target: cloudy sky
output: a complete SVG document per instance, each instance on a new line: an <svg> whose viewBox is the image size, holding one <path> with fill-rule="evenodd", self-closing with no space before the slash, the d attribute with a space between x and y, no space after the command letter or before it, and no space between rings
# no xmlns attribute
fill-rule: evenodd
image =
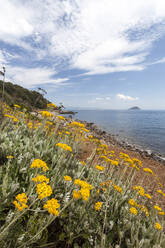
<svg viewBox="0 0 165 248"><path fill-rule="evenodd" d="M57 104L61 102L67 107L97 108L106 109L123 109L137 105L144 109L165 109L165 1L161 0L65 0L0 0L0 66L6 65L6 80L30 89L37 89L39 86L47 91L46 97L53 102Z"/></svg>

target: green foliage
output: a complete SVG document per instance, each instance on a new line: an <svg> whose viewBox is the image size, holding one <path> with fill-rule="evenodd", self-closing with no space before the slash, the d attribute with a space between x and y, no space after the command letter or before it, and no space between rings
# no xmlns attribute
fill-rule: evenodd
<svg viewBox="0 0 165 248"><path fill-rule="evenodd" d="M77 159L81 144L87 136L79 133L83 130L80 125L74 129L72 125L64 125L65 120L53 119L43 119L38 128L27 126L27 113L20 117L18 113L19 121L13 123L12 118L5 118L1 126L0 149L0 247L17 248L29 247L27 248L47 247L58 248L62 247L75 248L83 247L84 248L108 248L112 247L131 248L152 248L165 247L165 236L163 230L156 230L154 226L156 222L160 222L163 228L164 223L164 219L159 219L151 205L148 204L151 213L148 217L138 209L138 215L131 214L129 210L130 206L128 203L129 199L135 199L140 204L146 205L148 200L138 195L132 190L132 181L136 174L135 168L124 167L123 174L119 173L120 167L124 161L120 161L120 166L113 165L112 161L108 164L101 160L95 149L89 158L87 158L85 165ZM44 198L40 200L36 191L36 183L32 179L39 174L42 174L50 180L49 184L53 191L52 196ZM49 213L43 207L46 202L52 197L58 200L60 207L58 216ZM15 208L13 201L17 195L25 192L28 198L28 207L21 211ZM87 200L82 197L82 190L80 199L73 198L73 190L79 191L84 187L75 183L75 179L79 179L84 182L85 197L88 192L87 187L93 185ZM46 162L49 170L43 172L42 168L29 168L34 159L40 159ZM66 144L72 148L72 152L67 150L67 146L61 147L55 145L59 143ZM102 207L96 211L95 202L102 202ZM105 171L95 169L99 160L100 168L104 167ZM72 181L65 181L63 177L67 175L71 177ZM125 172L128 178L123 180ZM101 149L107 147L104 145L100 145ZM58 131L60 125L60 134ZM65 134L67 130L69 134ZM104 187L99 186L103 184Z"/></svg>

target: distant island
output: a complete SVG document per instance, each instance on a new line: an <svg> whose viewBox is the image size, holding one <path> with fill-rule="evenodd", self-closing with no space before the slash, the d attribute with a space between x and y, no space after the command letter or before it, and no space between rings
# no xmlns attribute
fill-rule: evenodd
<svg viewBox="0 0 165 248"><path fill-rule="evenodd" d="M129 110L141 110L139 107L135 106L128 109Z"/></svg>

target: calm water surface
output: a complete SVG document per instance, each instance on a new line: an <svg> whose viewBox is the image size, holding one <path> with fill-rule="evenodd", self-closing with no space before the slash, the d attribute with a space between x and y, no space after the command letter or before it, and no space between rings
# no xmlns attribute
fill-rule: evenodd
<svg viewBox="0 0 165 248"><path fill-rule="evenodd" d="M81 120L85 120L89 122L93 122L101 128L106 131L119 136L120 138L129 142L137 145L141 148L152 150L154 152L161 154L165 157L165 111L146 111L142 110L138 111L106 110L79 110L75 117L76 118Z"/></svg>

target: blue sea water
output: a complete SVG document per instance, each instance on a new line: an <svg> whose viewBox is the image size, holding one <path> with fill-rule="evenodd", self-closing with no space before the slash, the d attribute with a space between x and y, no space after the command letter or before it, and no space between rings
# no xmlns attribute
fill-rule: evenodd
<svg viewBox="0 0 165 248"><path fill-rule="evenodd" d="M122 110L78 110L78 112L75 116L75 118L89 122L93 122L97 125L103 130L115 135L121 139L119 140L124 140L132 144L136 144L139 148L149 150L165 156L165 111L160 111L130 110L126 110L128 111Z"/></svg>

